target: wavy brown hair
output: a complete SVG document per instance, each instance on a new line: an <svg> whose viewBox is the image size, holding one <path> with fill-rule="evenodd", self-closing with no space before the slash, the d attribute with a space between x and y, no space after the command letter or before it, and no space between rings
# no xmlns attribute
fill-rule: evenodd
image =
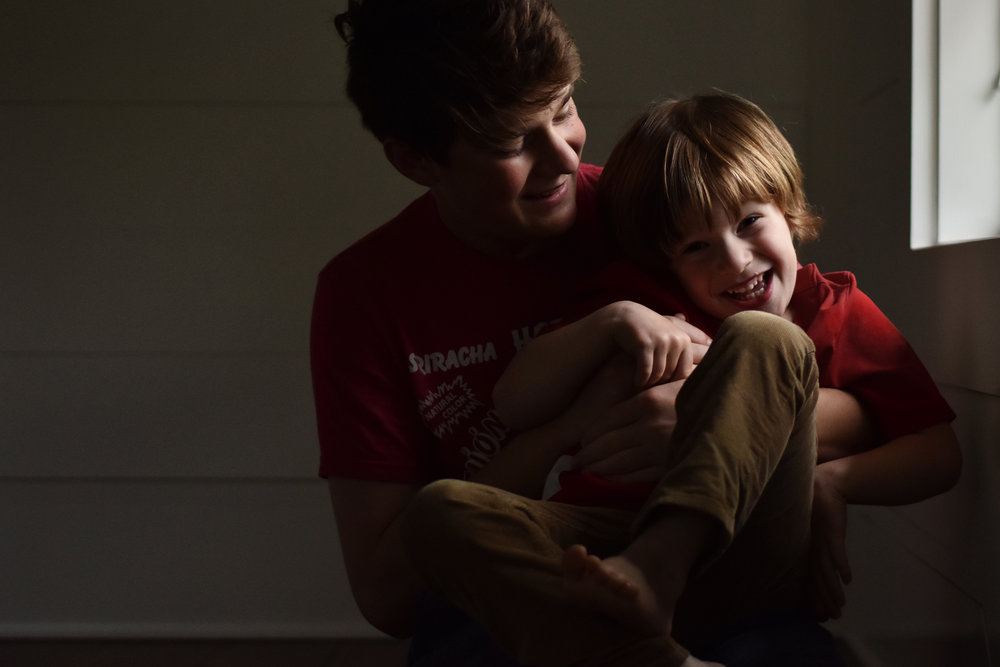
<svg viewBox="0 0 1000 667"><path fill-rule="evenodd" d="M522 118L554 102L563 91L579 79L581 67L578 50L568 30L547 0L349 0L347 10L334 18L335 27L348 46L347 94L361 112L362 122L380 141L392 136L443 163L452 140L461 135L487 145L498 145L523 133Z"/></svg>

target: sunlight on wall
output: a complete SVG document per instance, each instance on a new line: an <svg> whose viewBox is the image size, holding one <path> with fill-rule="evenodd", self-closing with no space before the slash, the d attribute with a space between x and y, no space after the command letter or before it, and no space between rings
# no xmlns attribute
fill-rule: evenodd
<svg viewBox="0 0 1000 667"><path fill-rule="evenodd" d="M913 0L913 84L911 200L911 246L915 248L1000 237L1000 66L1000 4L993 0Z"/></svg>

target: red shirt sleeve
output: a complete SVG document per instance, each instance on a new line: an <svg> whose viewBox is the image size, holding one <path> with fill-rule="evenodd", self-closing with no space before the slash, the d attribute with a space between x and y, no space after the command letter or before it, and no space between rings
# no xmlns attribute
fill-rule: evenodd
<svg viewBox="0 0 1000 667"><path fill-rule="evenodd" d="M390 345L383 320L372 308L372 300L361 297L355 284L336 279L337 273L328 268L320 276L315 295L311 327L311 365L320 449L320 477L333 476L401 483L416 483L424 480L426 461L422 459L431 448L425 441L428 437L410 393L408 379L399 365L388 362L398 356Z"/></svg>
<svg viewBox="0 0 1000 667"><path fill-rule="evenodd" d="M952 421L956 416L940 393L929 373L905 338L868 296L858 289L855 277L846 271L819 276L813 265L800 270L800 281L806 285L797 287L793 307L803 308L803 300L812 301L813 316L809 322L799 322L816 345L821 386L839 388L851 393L870 411L886 441L938 424ZM814 272L813 280L801 280L806 271Z"/></svg>

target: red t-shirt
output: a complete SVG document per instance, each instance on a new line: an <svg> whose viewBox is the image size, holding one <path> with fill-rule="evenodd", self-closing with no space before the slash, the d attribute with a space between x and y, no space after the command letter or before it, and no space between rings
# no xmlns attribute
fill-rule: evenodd
<svg viewBox="0 0 1000 667"><path fill-rule="evenodd" d="M848 272L820 273L814 264L799 268L791 304L795 321L815 343L820 387L841 389L853 394L866 409L877 425L883 442L939 424L952 421L955 416L926 369L902 334L858 287L854 275ZM701 313L682 295L678 285L668 276L650 276L623 262L616 262L604 270L597 282L605 287L604 301L633 300L664 314L684 313L688 320L711 335L715 334L721 322ZM613 483L590 474L567 470L560 475L561 490L551 499L568 503L633 508L640 506L652 489L651 485Z"/></svg>
<svg viewBox="0 0 1000 667"><path fill-rule="evenodd" d="M518 348L563 315L578 289L606 263L606 246L597 229L594 198L600 167L581 165L577 179L577 220L573 228L550 247L519 263L488 257L458 242L442 223L430 193L420 197L396 217L339 254L320 273L315 296L311 333L311 360L320 447L320 475L402 483L425 483L442 477L465 478L484 466L509 439L509 430L495 415L491 400L493 386Z"/></svg>

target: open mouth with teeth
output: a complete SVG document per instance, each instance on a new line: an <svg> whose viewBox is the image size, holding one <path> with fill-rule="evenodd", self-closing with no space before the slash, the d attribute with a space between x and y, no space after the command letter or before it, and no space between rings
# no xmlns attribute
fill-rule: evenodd
<svg viewBox="0 0 1000 667"><path fill-rule="evenodd" d="M545 200L561 193L566 185L566 181L564 181L558 185L543 191L525 195L525 198L529 200Z"/></svg>
<svg viewBox="0 0 1000 667"><path fill-rule="evenodd" d="M759 299L765 295L770 285L773 274L773 269L755 276L739 287L725 292L726 296L737 301L744 302L750 302Z"/></svg>

